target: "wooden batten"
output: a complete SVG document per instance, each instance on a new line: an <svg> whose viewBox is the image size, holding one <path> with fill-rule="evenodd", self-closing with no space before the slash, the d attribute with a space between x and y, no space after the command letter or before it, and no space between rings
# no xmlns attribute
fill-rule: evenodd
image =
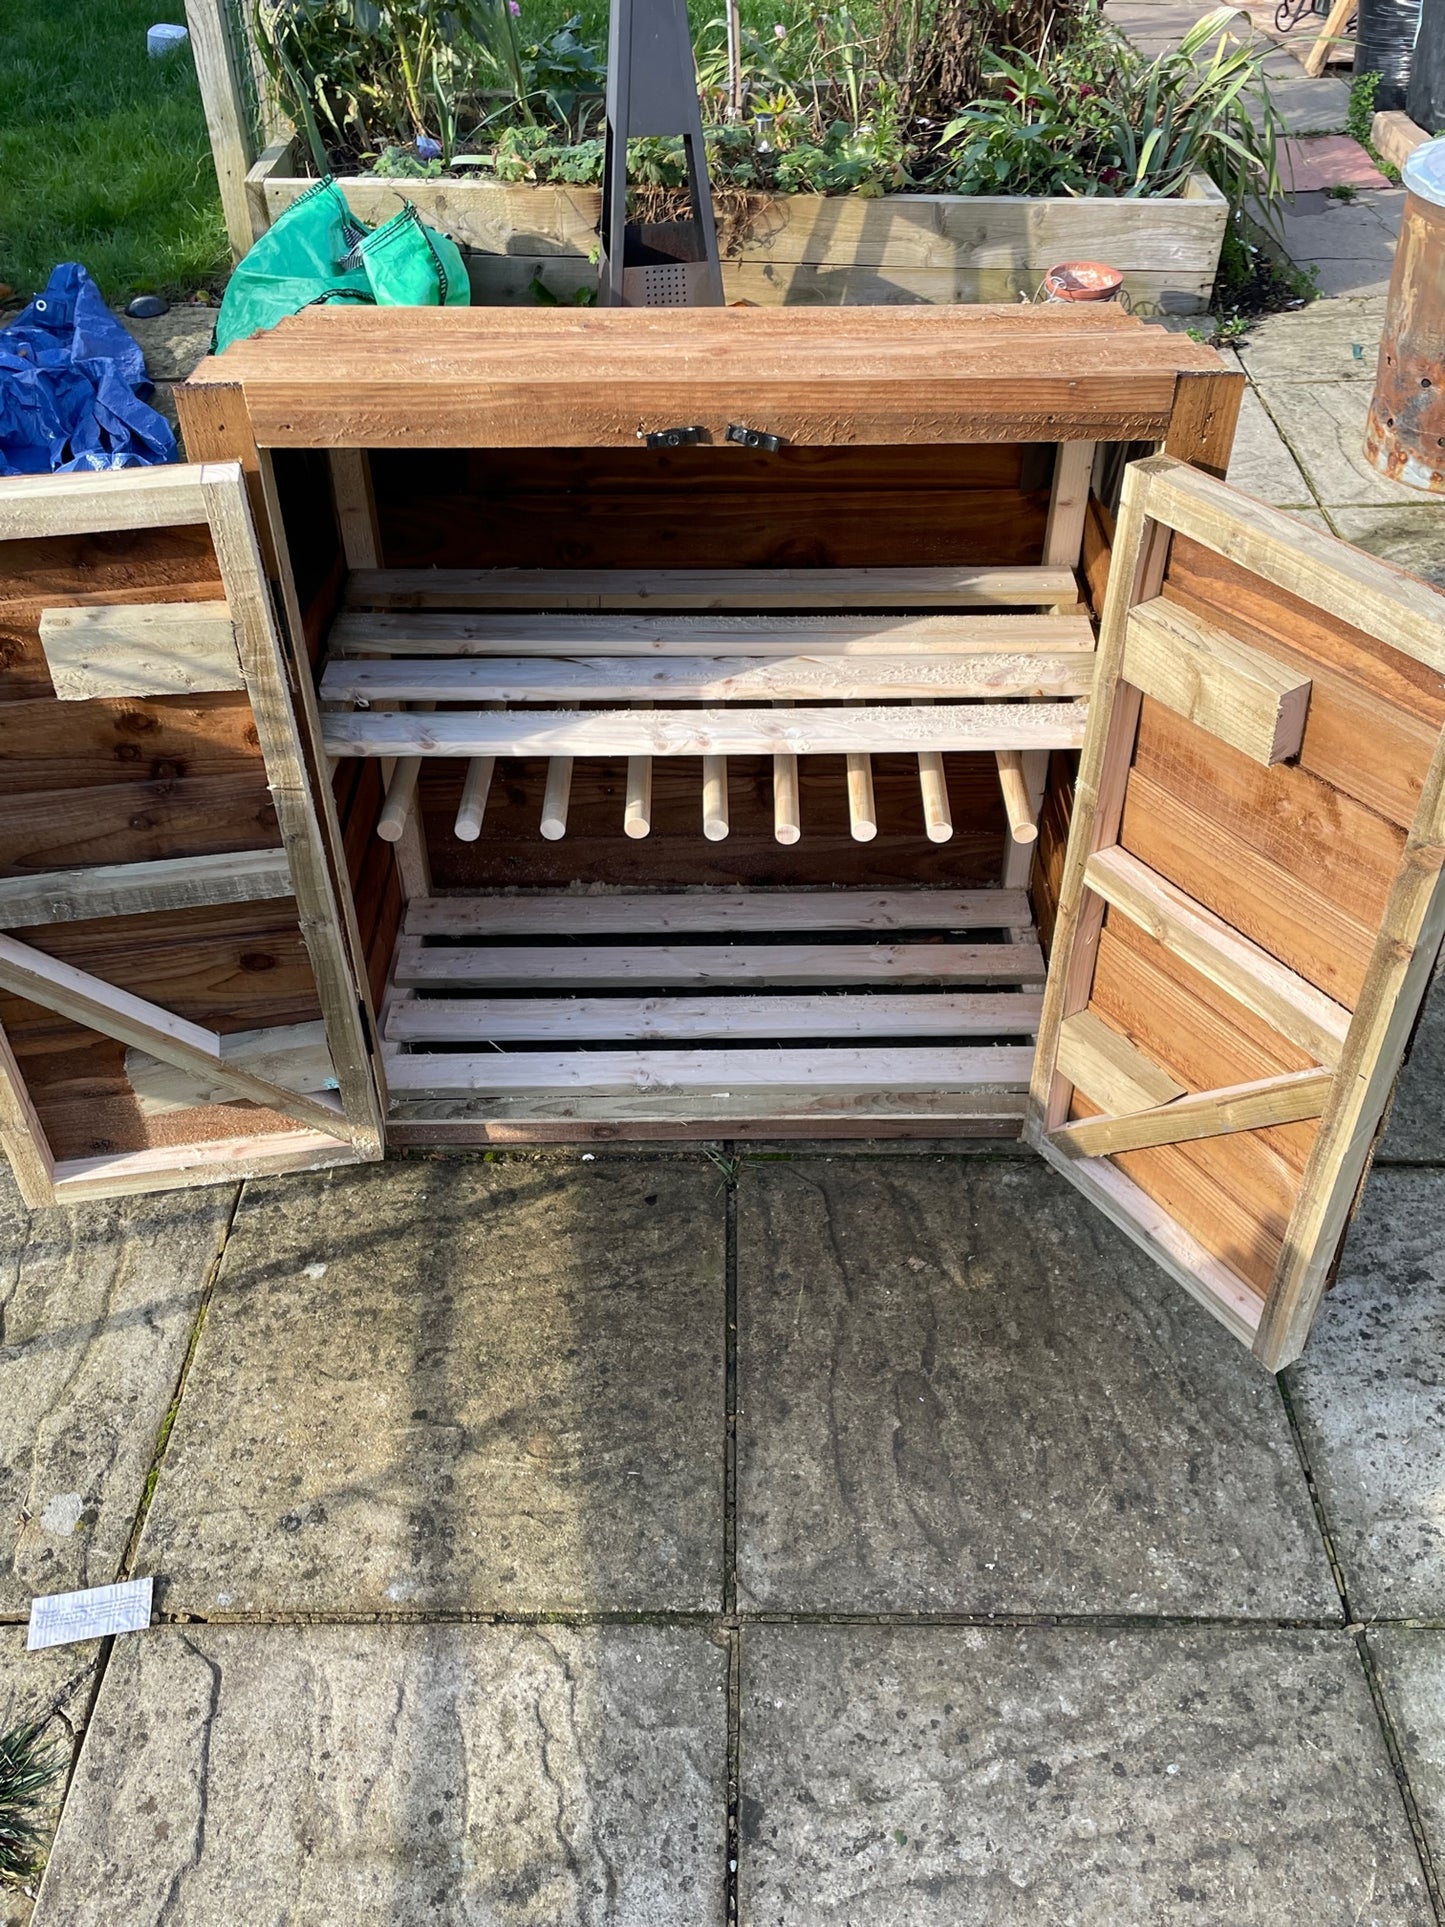
<svg viewBox="0 0 1445 1927"><path fill-rule="evenodd" d="M1130 684L1204 731L1218 737L1257 762L1270 765L1298 755L1302 743L1311 689L1311 678L1257 650L1241 645L1222 631L1159 597L1129 612L1121 672Z"/></svg>
<svg viewBox="0 0 1445 1927"><path fill-rule="evenodd" d="M48 608L40 614L39 636L56 696L63 700L188 694L245 689L233 624L226 602L175 603L98 605Z"/></svg>

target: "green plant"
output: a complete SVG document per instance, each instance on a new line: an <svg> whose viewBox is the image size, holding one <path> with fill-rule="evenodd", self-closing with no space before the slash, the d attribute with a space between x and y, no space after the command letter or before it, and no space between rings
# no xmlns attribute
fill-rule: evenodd
<svg viewBox="0 0 1445 1927"><path fill-rule="evenodd" d="M1336 183L1329 186L1324 190L1327 197L1345 203L1352 203L1358 199L1358 190L1352 183Z"/></svg>
<svg viewBox="0 0 1445 1927"><path fill-rule="evenodd" d="M1221 7L1206 15L1183 37L1178 48L1148 62L1095 16L1065 49L1044 48L1038 56L988 57L987 73L997 92L971 104L945 127L938 144L947 157L939 178L957 193L1175 195L1195 171L1207 172L1237 209L1253 196L1272 204L1281 192L1277 166L1278 122L1257 56L1246 47L1229 45L1230 9Z"/></svg>
<svg viewBox="0 0 1445 1927"><path fill-rule="evenodd" d="M1373 143L1373 121L1380 78L1379 72L1370 71L1356 76L1352 81L1346 118L1346 132L1362 146L1374 164L1391 182L1398 183L1400 179L1399 169L1384 159Z"/></svg>
<svg viewBox="0 0 1445 1927"><path fill-rule="evenodd" d="M22 1880L36 1872L44 1835L41 1819L42 1798L66 1765L62 1751L44 1737L48 1720L40 1718L9 1725L0 1735L0 1875L12 1880Z"/></svg>

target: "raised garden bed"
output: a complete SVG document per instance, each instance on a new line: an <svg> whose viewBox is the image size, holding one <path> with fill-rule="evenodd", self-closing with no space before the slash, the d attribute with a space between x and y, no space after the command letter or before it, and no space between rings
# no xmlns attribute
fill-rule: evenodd
<svg viewBox="0 0 1445 1927"><path fill-rule="evenodd" d="M1207 176L1195 173L1179 198L1051 198L902 194L880 197L805 195L756 198L746 219L724 222L724 285L727 298L765 305L901 304L1006 301L1034 297L1048 268L1065 259L1099 259L1124 271L1124 293L1136 312L1147 315L1206 312L1227 222L1227 199ZM428 221L468 248L474 301L484 304L529 304L534 278L563 301L597 281L594 251L601 196L595 188L500 183L480 180L351 178L340 181L349 204L369 224L386 219L408 198ZM297 171L295 142L269 147L247 177L247 196L256 235L314 183Z"/></svg>

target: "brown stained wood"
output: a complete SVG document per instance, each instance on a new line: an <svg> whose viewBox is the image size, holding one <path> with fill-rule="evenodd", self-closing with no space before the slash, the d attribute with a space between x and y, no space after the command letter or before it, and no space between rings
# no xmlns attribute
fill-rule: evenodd
<svg viewBox="0 0 1445 1927"><path fill-rule="evenodd" d="M53 870L67 866L207 856L237 847L274 848L281 843L273 803L264 783L264 771L251 776L180 778L116 784L102 788L31 792L10 799L0 815L0 874L23 874Z"/></svg>
<svg viewBox="0 0 1445 1927"><path fill-rule="evenodd" d="M1227 471L1246 380L1242 373L1221 370L1217 372L1181 371L1175 391L1174 402L1164 444L1167 454L1221 479Z"/></svg>
<svg viewBox="0 0 1445 1927"><path fill-rule="evenodd" d="M1143 705L1134 771L1170 794L1184 808L1209 817L1224 835L1248 846L1269 863L1362 923L1369 924L1383 909L1405 840L1400 829L1302 768L1264 768L1152 702Z"/></svg>
<svg viewBox="0 0 1445 1927"><path fill-rule="evenodd" d="M1080 571L1087 588L1089 601L1096 614L1102 611L1107 590L1110 559L1114 536L1114 518L1097 496L1091 494L1088 502L1082 541Z"/></svg>
<svg viewBox="0 0 1445 1927"><path fill-rule="evenodd" d="M1312 694L1301 750L1301 766L1403 827L1413 819L1437 730L1445 719L1445 692L1436 673L1240 570L1198 544L1177 539L1164 595L1184 608L1220 623L1242 642L1265 648L1312 677Z"/></svg>
<svg viewBox="0 0 1445 1927"><path fill-rule="evenodd" d="M168 912L163 915L29 928L19 933L33 947L163 1005L181 1017L222 1033L311 1020L320 1015L293 904L279 902Z"/></svg>
<svg viewBox="0 0 1445 1927"><path fill-rule="evenodd" d="M1130 612L1122 671L1128 682L1199 730L1226 743L1255 762L1269 767L1299 754L1312 682L1271 655L1240 644L1223 630L1158 597Z"/></svg>
<svg viewBox="0 0 1445 1927"><path fill-rule="evenodd" d="M1370 927L1258 853L1241 838L1225 834L1209 815L1190 809L1172 792L1138 771L1131 778L1120 840L1123 847L1338 1003L1354 1008L1374 943Z"/></svg>
<svg viewBox="0 0 1445 1927"><path fill-rule="evenodd" d="M1236 1133L1243 1130L1319 1117L1332 1083L1329 1072L1313 1069L1178 1098L1170 1103L1126 1116L1091 1118L1052 1133L1052 1142L1069 1156L1099 1158L1150 1147Z"/></svg>
<svg viewBox="0 0 1445 1927"><path fill-rule="evenodd" d="M52 697L0 704L0 790L9 798L29 793L111 786L126 780L145 783L191 777L264 775L253 715L244 694L99 701L65 706Z"/></svg>
<svg viewBox="0 0 1445 1927"><path fill-rule="evenodd" d="M1022 1093L881 1093L843 1105L837 1093L776 1093L765 1103L755 1094L722 1102L714 1096L703 1108L693 1093L684 1098L551 1098L546 1105L493 1098L452 1100L439 1103L394 1101L388 1115L388 1143L399 1151L549 1144L604 1144L635 1140L689 1142L725 1139L747 1142L798 1139L968 1139L1011 1140L1019 1137L1025 1100Z"/></svg>
<svg viewBox="0 0 1445 1927"><path fill-rule="evenodd" d="M1048 496L1022 494L1016 489L982 491L766 490L754 494L720 491L710 497L660 488L588 494L517 494L501 502L489 496L410 495L401 503L382 507L382 530L388 558L397 567L639 568L940 566L950 564L1025 565L1038 559Z"/></svg>

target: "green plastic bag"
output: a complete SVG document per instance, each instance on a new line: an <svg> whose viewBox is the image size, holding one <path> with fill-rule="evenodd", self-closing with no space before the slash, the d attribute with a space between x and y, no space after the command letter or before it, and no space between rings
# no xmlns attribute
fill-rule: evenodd
<svg viewBox="0 0 1445 1927"><path fill-rule="evenodd" d="M247 253L228 282L217 323L216 349L274 326L286 316L318 302L347 301L381 305L469 305L470 288L461 252L450 238L426 226L410 202L380 228L371 231L353 215L334 180L318 182L287 209Z"/></svg>

